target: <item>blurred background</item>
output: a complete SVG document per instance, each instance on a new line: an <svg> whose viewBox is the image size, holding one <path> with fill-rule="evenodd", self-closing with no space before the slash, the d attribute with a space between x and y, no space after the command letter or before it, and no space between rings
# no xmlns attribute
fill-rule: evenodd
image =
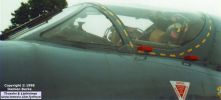
<svg viewBox="0 0 221 100"><path fill-rule="evenodd" d="M213 15L220 17L221 17L221 0L120 0L122 1L116 0L66 0L67 4L67 7L78 3L85 2L92 2L111 3L126 4L145 5L149 5L164 8L173 8L181 10L195 11L199 11ZM10 27L11 24L12 26L11 20L13 17L13 15L11 14L15 13L15 9L16 11L22 4L20 3L26 3L30 0L0 0L0 31L4 31L6 29ZM34 0L39 2L42 0ZM1 35L2 32L0 32Z"/></svg>

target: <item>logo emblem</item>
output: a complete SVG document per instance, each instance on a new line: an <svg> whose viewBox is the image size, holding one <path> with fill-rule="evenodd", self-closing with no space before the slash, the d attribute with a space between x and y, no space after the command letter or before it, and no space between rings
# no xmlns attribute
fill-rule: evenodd
<svg viewBox="0 0 221 100"><path fill-rule="evenodd" d="M178 98L178 100L185 100L190 86L190 82L175 81L170 81L171 84Z"/></svg>

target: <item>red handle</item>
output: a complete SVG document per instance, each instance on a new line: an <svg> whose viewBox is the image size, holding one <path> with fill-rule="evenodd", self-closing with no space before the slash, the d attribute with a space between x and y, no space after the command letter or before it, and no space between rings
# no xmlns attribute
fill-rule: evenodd
<svg viewBox="0 0 221 100"><path fill-rule="evenodd" d="M137 49L139 51L148 52L152 52L153 50L153 48L149 46L141 45L142 46L138 46Z"/></svg>

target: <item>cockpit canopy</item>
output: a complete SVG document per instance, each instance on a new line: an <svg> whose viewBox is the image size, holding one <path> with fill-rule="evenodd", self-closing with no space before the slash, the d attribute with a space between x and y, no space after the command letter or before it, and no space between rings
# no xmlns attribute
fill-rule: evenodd
<svg viewBox="0 0 221 100"><path fill-rule="evenodd" d="M135 45L143 45L147 44L155 48L164 49L173 48L177 48L186 44L190 42L196 38L199 34L203 28L205 21L205 19L203 15L199 13L181 12L183 11L160 10L148 8L144 8L125 6L118 6L106 5L107 8L115 14L121 21L124 25L124 29L127 31L130 38ZM112 21L105 15L99 11L92 7L81 11L79 14L73 15L75 13L79 10L84 7L82 4L77 6L71 7L64 10L59 14L53 17L46 22L48 23L40 27L36 28L37 31L39 28L46 27L54 27L51 29L47 29L47 31L41 32L41 37L47 38L47 40L55 37L59 40L63 40L83 42L89 43L108 44L115 45L119 46L123 44L123 42L118 30L118 27L115 27ZM63 21L59 26L53 26L59 21ZM87 34L91 33L94 35L86 35L90 37L85 37L83 33ZM20 39L21 38L27 35L21 35ZM29 32L36 31L34 29Z"/></svg>
<svg viewBox="0 0 221 100"><path fill-rule="evenodd" d="M135 8L127 7L109 6L109 10L110 9L118 16L125 26L128 32L130 37L133 41L138 43L142 41L142 44L146 42L150 43L151 42L154 44L165 45L169 46L176 47L182 46L191 41L200 33L202 28L203 28L205 20L204 16L198 13L192 13L173 11L168 11L153 9L147 9Z"/></svg>

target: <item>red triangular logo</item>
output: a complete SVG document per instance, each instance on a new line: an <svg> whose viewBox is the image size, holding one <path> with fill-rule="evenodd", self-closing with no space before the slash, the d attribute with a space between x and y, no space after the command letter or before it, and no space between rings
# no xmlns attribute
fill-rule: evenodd
<svg viewBox="0 0 221 100"><path fill-rule="evenodd" d="M187 95L190 84L189 82L175 81L170 81L171 84L175 92L178 97L179 100L185 100L186 96Z"/></svg>
<svg viewBox="0 0 221 100"><path fill-rule="evenodd" d="M186 90L186 86L180 85L176 85L176 88L180 96L183 98L185 90Z"/></svg>

